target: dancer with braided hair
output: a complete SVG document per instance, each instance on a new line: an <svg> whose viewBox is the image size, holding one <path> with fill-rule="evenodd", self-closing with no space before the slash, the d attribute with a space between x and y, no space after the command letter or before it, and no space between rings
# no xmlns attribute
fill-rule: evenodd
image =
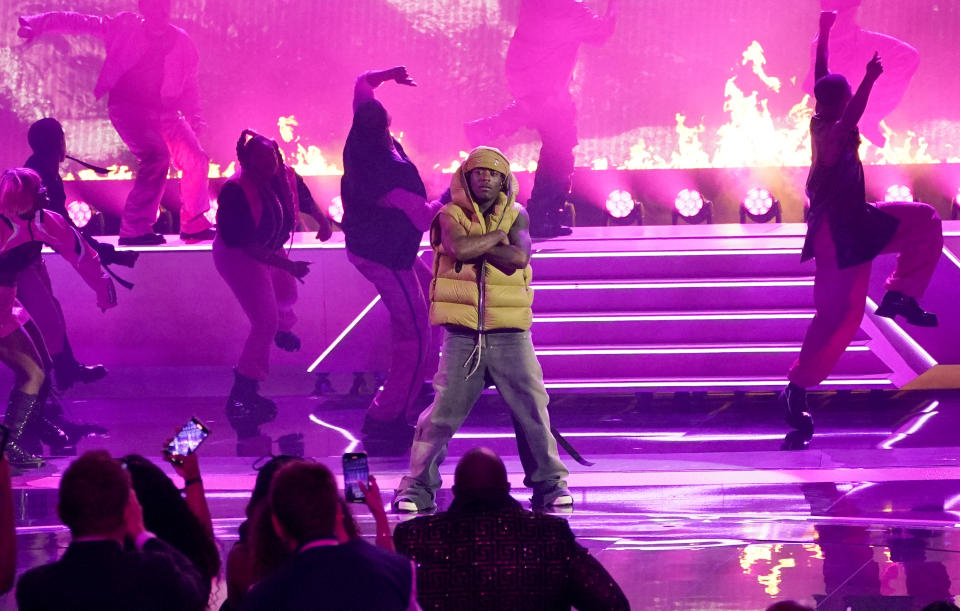
<svg viewBox="0 0 960 611"><path fill-rule="evenodd" d="M303 182L290 167L285 165L277 143L251 130L243 130L237 145L237 156L241 170L225 183L218 197L217 223L218 231L213 244L213 256L216 269L231 289L251 323L251 329L234 371L235 380L226 405L228 419L240 439L259 436L259 426L273 420L277 409L275 403L259 394L259 383L266 379L269 368L270 342L287 351L299 350L301 341L291 332L297 318L292 309L297 297L296 280L302 280L309 272L309 262L290 260L283 246L295 228L298 210L310 215L320 224L318 239L326 240L332 235L330 223L316 205Z"/></svg>

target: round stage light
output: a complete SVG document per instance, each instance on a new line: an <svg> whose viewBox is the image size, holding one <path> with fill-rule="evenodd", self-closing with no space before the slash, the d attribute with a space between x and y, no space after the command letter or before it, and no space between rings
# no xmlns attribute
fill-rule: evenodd
<svg viewBox="0 0 960 611"><path fill-rule="evenodd" d="M69 216L73 223L79 228L83 228L89 223L93 215L93 212L90 206L86 202L79 200L74 200L67 204L66 209Z"/></svg>
<svg viewBox="0 0 960 611"><path fill-rule="evenodd" d="M957 195L956 196L954 200L955 205L959 207L960 207L960 187L958 187Z"/></svg>
<svg viewBox="0 0 960 611"><path fill-rule="evenodd" d="M704 207L704 201L701 195L698 191L691 189L684 189L677 194L675 201L675 206L676 210L681 216L689 218L698 215Z"/></svg>
<svg viewBox="0 0 960 611"><path fill-rule="evenodd" d="M636 205L630 193L624 190L615 190L609 194L605 204L605 209L610 216L616 219L623 219L630 215L633 211Z"/></svg>
<svg viewBox="0 0 960 611"><path fill-rule="evenodd" d="M332 197L331 203L328 209L328 215L332 220L338 224L342 223L342 220L344 212L342 200L341 196Z"/></svg>
<svg viewBox="0 0 960 611"><path fill-rule="evenodd" d="M748 213L754 216L762 216L767 214L772 208L774 204L774 200L770 192L763 188L754 188L749 190L742 204L746 209Z"/></svg>
<svg viewBox="0 0 960 611"><path fill-rule="evenodd" d="M891 185L886 191L884 201L887 202L913 202L913 194L911 188L905 185Z"/></svg>

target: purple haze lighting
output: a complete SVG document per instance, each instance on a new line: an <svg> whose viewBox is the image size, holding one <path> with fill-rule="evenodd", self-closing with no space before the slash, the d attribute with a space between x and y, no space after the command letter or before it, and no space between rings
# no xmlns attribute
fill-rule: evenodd
<svg viewBox="0 0 960 611"><path fill-rule="evenodd" d="M742 204L751 215L760 216L767 214L773 206L774 200L769 191L763 188L754 188L749 190Z"/></svg>
<svg viewBox="0 0 960 611"><path fill-rule="evenodd" d="M615 190L609 194L604 207L611 217L618 219L623 219L630 215L633 211L635 207L635 202L630 193L624 190Z"/></svg>
<svg viewBox="0 0 960 611"><path fill-rule="evenodd" d="M704 201L701 195L698 191L691 189L684 189L677 194L675 201L675 208L680 215L686 217L693 217L700 213L704 205Z"/></svg>
<svg viewBox="0 0 960 611"><path fill-rule="evenodd" d="M338 224L342 223L342 220L344 212L342 199L339 195L332 198L330 206L328 209L328 214L331 219Z"/></svg>
<svg viewBox="0 0 960 611"><path fill-rule="evenodd" d="M914 200L912 190L907 185L891 185L886 191L884 201L887 202L911 202Z"/></svg>
<svg viewBox="0 0 960 611"><path fill-rule="evenodd" d="M66 207L68 214L75 225L79 228L85 227L90 221L92 217L92 209L86 202L78 200L69 202Z"/></svg>

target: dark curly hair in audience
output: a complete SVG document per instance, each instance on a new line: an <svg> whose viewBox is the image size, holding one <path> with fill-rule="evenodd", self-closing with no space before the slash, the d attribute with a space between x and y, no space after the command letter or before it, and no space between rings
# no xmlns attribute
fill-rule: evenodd
<svg viewBox="0 0 960 611"><path fill-rule="evenodd" d="M122 459L132 479L133 487L142 506L146 528L184 554L206 579L212 579L220 573L220 554L216 543L201 522L189 508L180 491L169 477L157 466L143 456L132 454Z"/></svg>
<svg viewBox="0 0 960 611"><path fill-rule="evenodd" d="M85 453L68 466L61 480L59 490L58 513L64 524L69 527L74 538L79 537L110 534L125 526L125 513L131 486L130 476L106 451L100 450Z"/></svg>

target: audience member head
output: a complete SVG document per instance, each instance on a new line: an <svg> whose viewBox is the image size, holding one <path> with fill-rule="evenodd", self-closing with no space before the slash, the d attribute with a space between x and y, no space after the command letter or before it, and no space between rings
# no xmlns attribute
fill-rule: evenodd
<svg viewBox="0 0 960 611"><path fill-rule="evenodd" d="M56 119L47 117L34 122L28 129L28 144L35 154L45 157L55 157L58 162L64 160L66 152L65 134L62 126Z"/></svg>
<svg viewBox="0 0 960 611"><path fill-rule="evenodd" d="M852 97L852 90L846 78L839 74L829 74L816 81L814 88L814 93L816 101L816 112L831 120L838 120Z"/></svg>
<svg viewBox="0 0 960 611"><path fill-rule="evenodd" d="M144 523L147 529L182 552L205 577L212 578L219 573L220 557L218 548L202 523L190 509L174 482L155 464L142 456L133 454L121 459L130 475L135 493L143 509Z"/></svg>
<svg viewBox="0 0 960 611"><path fill-rule="evenodd" d="M17 215L21 216L30 214L42 206L47 197L46 190L43 186L41 178L34 170L27 168L13 168L5 171L0 178L0 213L10 215Z"/></svg>
<svg viewBox="0 0 960 611"><path fill-rule="evenodd" d="M455 469L453 489L454 496L458 499L469 498L480 498L500 496L509 494L510 486L507 476L505 465L497 454L488 448L479 447L470 450L461 458Z"/></svg>
<svg viewBox="0 0 960 611"><path fill-rule="evenodd" d="M64 472L59 489L58 512L61 520L70 530L74 538L89 537L112 538L122 540L126 532L125 513L130 496L131 482L128 472L104 450L86 452L73 462Z"/></svg>
<svg viewBox="0 0 960 611"><path fill-rule="evenodd" d="M286 455L282 455L271 457L263 466L259 468L252 493L246 509L247 519L252 518L256 507L268 500L270 489L274 476L281 468L289 463L302 460L302 459L295 456Z"/></svg>
<svg viewBox="0 0 960 611"><path fill-rule="evenodd" d="M250 129L245 129L241 134L236 147L237 157L242 171L245 175L258 182L268 182L278 175L279 170L283 165L283 160L278 143Z"/></svg>
<svg viewBox="0 0 960 611"><path fill-rule="evenodd" d="M951 602L947 601L938 601L929 604L922 609L922 611L960 611L960 607Z"/></svg>
<svg viewBox="0 0 960 611"><path fill-rule="evenodd" d="M285 541L298 547L313 540L335 538L336 523L340 516L341 511L335 478L328 468L318 463L298 462L287 465L278 471L271 486L270 497L270 505L277 534Z"/></svg>
<svg viewBox="0 0 960 611"><path fill-rule="evenodd" d="M766 611L813 611L813 609L807 606L798 604L794 601L781 601L768 607Z"/></svg>

